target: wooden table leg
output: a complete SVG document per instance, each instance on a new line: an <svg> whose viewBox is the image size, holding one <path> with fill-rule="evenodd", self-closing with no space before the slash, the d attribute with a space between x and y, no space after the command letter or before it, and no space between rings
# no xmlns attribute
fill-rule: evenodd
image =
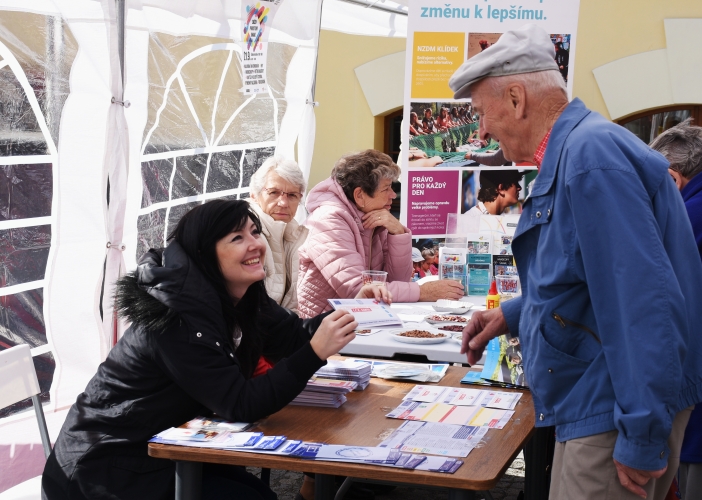
<svg viewBox="0 0 702 500"><path fill-rule="evenodd" d="M202 462L176 461L176 487L175 500L200 500L202 491Z"/></svg>
<svg viewBox="0 0 702 500"><path fill-rule="evenodd" d="M449 489L448 492L448 500L475 500L476 496L476 492L472 490L456 489Z"/></svg>
<svg viewBox="0 0 702 500"><path fill-rule="evenodd" d="M334 500L335 492L335 477L332 475L315 473L315 500Z"/></svg>

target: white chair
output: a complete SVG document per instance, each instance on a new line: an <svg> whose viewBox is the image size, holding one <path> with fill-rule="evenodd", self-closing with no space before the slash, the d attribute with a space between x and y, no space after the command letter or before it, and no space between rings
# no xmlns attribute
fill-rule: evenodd
<svg viewBox="0 0 702 500"><path fill-rule="evenodd" d="M47 459L51 452L51 445L47 427L41 403L39 399L40 390L29 347L28 345L19 345L0 352L0 408L4 408L17 402L31 397L38 422L41 439L45 455ZM15 486L0 494L0 500L32 500L40 498L41 484L41 476L38 476Z"/></svg>

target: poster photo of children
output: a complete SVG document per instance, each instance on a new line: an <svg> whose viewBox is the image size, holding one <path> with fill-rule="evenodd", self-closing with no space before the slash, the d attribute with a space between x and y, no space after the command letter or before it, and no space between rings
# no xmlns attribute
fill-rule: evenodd
<svg viewBox="0 0 702 500"><path fill-rule="evenodd" d="M444 239L431 239L423 238L421 239L414 239L412 243L413 277L413 281L429 276L433 276L438 274L439 264L439 244L443 243Z"/></svg>
<svg viewBox="0 0 702 500"><path fill-rule="evenodd" d="M480 140L478 136L478 117L474 112L470 102L454 101L445 102L414 102L410 104L409 123L405 126L409 127L409 151L408 158L410 167L456 167L475 166L479 164L470 158L471 153L488 153L499 149L498 143L492 140L488 142Z"/></svg>

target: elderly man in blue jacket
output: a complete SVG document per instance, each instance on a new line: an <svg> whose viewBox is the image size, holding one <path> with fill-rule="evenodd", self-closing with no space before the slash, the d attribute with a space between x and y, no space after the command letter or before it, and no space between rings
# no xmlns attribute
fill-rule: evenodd
<svg viewBox="0 0 702 500"><path fill-rule="evenodd" d="M668 162L625 129L588 110L578 98L569 103L564 83L553 58L553 46L547 33L533 24L504 34L498 42L460 67L449 82L457 98L472 97L473 106L480 116L480 138L498 140L508 161L533 161L540 169L524 208L512 244L522 284L523 296L504 303L500 309L476 313L464 331L462 351L467 353L469 364L477 361L489 340L504 333L521 338L525 376L533 392L537 426L555 426L557 441L551 478L550 500L653 498L663 500L678 465L681 442L692 406L702 400L702 309L698 299L702 282L702 266L681 197L667 171Z"/></svg>

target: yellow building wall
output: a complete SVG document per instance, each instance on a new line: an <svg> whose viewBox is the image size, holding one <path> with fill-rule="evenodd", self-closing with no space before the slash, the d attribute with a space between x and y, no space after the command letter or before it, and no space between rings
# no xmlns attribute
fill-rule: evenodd
<svg viewBox="0 0 702 500"><path fill-rule="evenodd" d="M375 147L382 150L384 119L372 116L354 71L356 67L380 57L405 50L406 39L357 36L323 30L321 34L318 64L316 100L321 104L316 110L317 131L309 183L310 188L328 176L335 161L344 153ZM592 71L598 67L621 58L648 51L666 48L664 18L702 18L702 0L581 0L577 35L573 95L583 100L588 107L610 118ZM701 50L698 46L689 50Z"/></svg>
<svg viewBox="0 0 702 500"><path fill-rule="evenodd" d="M648 51L666 48L664 18L702 18L702 0L581 0L578 25L573 92L574 97L580 97L589 108L597 111L606 117L610 117L592 72L593 69L621 58ZM700 50L700 47L690 47L690 50Z"/></svg>
<svg viewBox="0 0 702 500"><path fill-rule="evenodd" d="M343 154L370 148L378 147L382 149L383 137L382 133L383 121L373 116L354 72L356 67L380 57L405 50L407 39L350 35L332 31L322 30L319 44L318 67L315 99L320 105L315 109L316 123L316 136L308 190L328 177L336 160Z"/></svg>

